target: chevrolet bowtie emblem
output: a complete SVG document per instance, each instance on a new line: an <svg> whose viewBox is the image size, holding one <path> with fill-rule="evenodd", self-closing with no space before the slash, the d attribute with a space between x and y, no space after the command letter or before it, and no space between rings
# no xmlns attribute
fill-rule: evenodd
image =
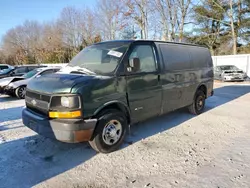
<svg viewBox="0 0 250 188"><path fill-rule="evenodd" d="M33 106L36 106L37 102L34 98L31 102Z"/></svg>

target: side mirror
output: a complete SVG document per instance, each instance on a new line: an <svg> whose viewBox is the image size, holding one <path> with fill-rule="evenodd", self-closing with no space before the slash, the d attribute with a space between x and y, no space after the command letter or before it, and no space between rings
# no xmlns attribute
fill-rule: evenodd
<svg viewBox="0 0 250 188"><path fill-rule="evenodd" d="M40 74L35 77L38 78L42 76Z"/></svg>
<svg viewBox="0 0 250 188"><path fill-rule="evenodd" d="M15 74L15 72L11 72L10 74L11 76Z"/></svg>
<svg viewBox="0 0 250 188"><path fill-rule="evenodd" d="M134 59L130 59L129 62L129 67L127 68L128 72L136 72L140 70L140 59L138 58L132 58Z"/></svg>

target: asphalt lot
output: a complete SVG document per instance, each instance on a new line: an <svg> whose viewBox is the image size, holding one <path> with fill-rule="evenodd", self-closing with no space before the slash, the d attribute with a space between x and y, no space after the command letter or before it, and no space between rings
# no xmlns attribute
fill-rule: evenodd
<svg viewBox="0 0 250 188"><path fill-rule="evenodd" d="M82 187L165 187L236 187L250 187L250 138L250 83L225 83L215 82L215 95L207 100L205 112L198 116L191 115L184 109L148 121L132 127L131 134L127 136L126 142L120 150L107 155L95 153L87 143L75 144L67 144L44 138L23 126L21 119L21 112L25 101L1 95L0 97L0 187Z"/></svg>

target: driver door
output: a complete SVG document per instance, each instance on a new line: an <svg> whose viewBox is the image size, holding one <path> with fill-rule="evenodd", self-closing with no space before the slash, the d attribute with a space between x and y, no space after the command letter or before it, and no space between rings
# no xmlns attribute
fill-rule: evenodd
<svg viewBox="0 0 250 188"><path fill-rule="evenodd" d="M140 61L140 69L135 72L129 72L126 77L128 98L129 106L131 111L132 121L135 122L140 121L159 115L161 111L162 95L162 87L160 81L160 77L159 70L157 64L153 46L149 43L141 43L143 44L138 44L133 47L128 59L129 61L133 58L138 58Z"/></svg>

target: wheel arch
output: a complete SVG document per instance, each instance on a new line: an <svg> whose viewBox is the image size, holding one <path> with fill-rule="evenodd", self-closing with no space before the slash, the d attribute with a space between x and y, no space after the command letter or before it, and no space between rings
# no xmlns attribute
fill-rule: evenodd
<svg viewBox="0 0 250 188"><path fill-rule="evenodd" d="M129 125L131 123L131 119L129 107L123 102L115 100L116 101L111 101L104 104L100 107L94 112L94 117L97 117L102 111L110 109L115 109L124 113L127 119Z"/></svg>
<svg viewBox="0 0 250 188"><path fill-rule="evenodd" d="M197 88L196 91L197 92L199 90L203 91L207 99L207 87L205 83L200 84Z"/></svg>
<svg viewBox="0 0 250 188"><path fill-rule="evenodd" d="M22 87L27 87L27 85L26 84L22 84L22 85L17 86L16 89Z"/></svg>

